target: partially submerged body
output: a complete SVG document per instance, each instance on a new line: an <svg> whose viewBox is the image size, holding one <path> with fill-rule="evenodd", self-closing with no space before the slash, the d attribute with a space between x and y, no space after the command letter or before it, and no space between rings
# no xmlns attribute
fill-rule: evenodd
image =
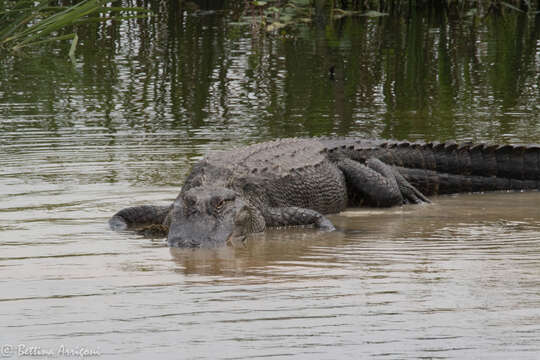
<svg viewBox="0 0 540 360"><path fill-rule="evenodd" d="M389 207L403 204L429 202L428 195L462 192L540 188L540 146L527 146L438 143L416 143L355 139L324 139L283 139L211 154L194 165L174 203L169 206L141 206L122 209L109 220L111 228L118 230L136 230L151 234L159 233L167 236L169 246L189 247L216 246L234 239L244 239L249 233L263 232L267 227L311 225L329 232L335 228L324 215L340 212L349 206Z"/></svg>

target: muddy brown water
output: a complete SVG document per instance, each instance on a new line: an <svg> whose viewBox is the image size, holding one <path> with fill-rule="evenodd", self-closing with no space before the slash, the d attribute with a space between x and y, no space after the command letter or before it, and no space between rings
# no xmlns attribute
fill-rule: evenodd
<svg viewBox="0 0 540 360"><path fill-rule="evenodd" d="M324 234L310 229L278 229L251 237L245 246L200 250L168 249L163 239L149 239L130 233L114 233L107 228L107 218L123 207L149 203L166 204L175 198L191 165L208 152L281 137L331 135L405 139L540 143L540 70L538 18L509 11L502 17L475 18L418 10L406 16L350 17L330 22L321 17L290 32L263 35L248 25L229 25L237 19L237 10L189 13L177 2L141 2L157 13L152 19L99 24L80 32L75 65L68 60L69 44L58 43L25 56L0 56L0 357L132 359L255 359L259 358L336 359L378 358L383 359L539 359L540 343L540 192L469 194L433 198L433 204L385 209L352 209L330 217L338 231Z"/></svg>
<svg viewBox="0 0 540 360"><path fill-rule="evenodd" d="M116 209L135 203L166 203L175 197L178 187L54 181L72 175L76 168L92 176L92 163L73 166L33 159L30 153L19 154L28 161L12 170L3 169L0 200L1 255L0 310L3 344L22 345L59 353L62 348L96 350L101 357L230 358L284 357L307 358L344 358L371 357L394 358L507 358L535 358L540 350L540 196L539 192L475 194L436 197L433 204L385 209L350 209L331 218L338 230L333 233L320 233L311 229L279 229L251 237L245 246L197 250L169 249L163 239L147 239L134 234L110 232L105 223ZM29 175L35 167L41 170L38 179ZM3 163L17 162L2 155Z"/></svg>

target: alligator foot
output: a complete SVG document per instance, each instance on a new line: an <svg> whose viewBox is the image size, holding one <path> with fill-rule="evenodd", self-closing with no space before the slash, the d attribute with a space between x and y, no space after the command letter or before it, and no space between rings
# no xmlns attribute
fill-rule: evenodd
<svg viewBox="0 0 540 360"><path fill-rule="evenodd" d="M359 193L363 199L367 201L370 205L378 207L389 207L409 203L413 203L430 202L427 198L404 178L399 172L392 167L375 158L370 158L366 160L365 165L350 159L342 159L336 164L344 174L347 182L350 187Z"/></svg>
<svg viewBox="0 0 540 360"><path fill-rule="evenodd" d="M337 165L344 175L349 188L360 194L362 199L370 205L378 207L389 207L403 204L404 200L395 176L391 168L377 159L371 158L366 161L365 165L350 159L345 158L338 161Z"/></svg>
<svg viewBox="0 0 540 360"><path fill-rule="evenodd" d="M267 226L283 226L306 225L313 225L317 228L324 231L334 231L335 228L328 218L316 211L309 209L294 207L285 207L283 208L272 208L265 212L264 215L265 221Z"/></svg>
<svg viewBox="0 0 540 360"><path fill-rule="evenodd" d="M404 197L404 202L407 203L419 204L424 203L431 203L431 201L415 187L406 180L400 172L396 169L392 168L393 172L403 197Z"/></svg>
<svg viewBox="0 0 540 360"><path fill-rule="evenodd" d="M157 238L166 237L168 234L168 227L160 224L150 224L152 225L145 226L136 230L137 233L144 236L144 237L151 238Z"/></svg>

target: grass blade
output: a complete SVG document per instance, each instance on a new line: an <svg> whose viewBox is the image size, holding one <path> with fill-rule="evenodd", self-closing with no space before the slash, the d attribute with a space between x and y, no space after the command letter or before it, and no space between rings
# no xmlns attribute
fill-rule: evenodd
<svg viewBox="0 0 540 360"><path fill-rule="evenodd" d="M4 24L4 28L0 28L0 45L7 49L16 50L28 46L42 44L54 41L72 39L69 56L73 56L78 43L78 37L76 33L60 35L65 29L71 26L114 19L121 20L125 19L146 17L151 16L152 11L142 7L129 7L107 6L110 2L103 0L82 0L71 6L50 6L51 0L19 0L10 8L1 13L0 24Z"/></svg>
<svg viewBox="0 0 540 360"><path fill-rule="evenodd" d="M73 63L74 61L74 56L75 52L78 42L78 35L75 33L73 38L72 41L70 49L68 54L70 58L70 60L71 58Z"/></svg>

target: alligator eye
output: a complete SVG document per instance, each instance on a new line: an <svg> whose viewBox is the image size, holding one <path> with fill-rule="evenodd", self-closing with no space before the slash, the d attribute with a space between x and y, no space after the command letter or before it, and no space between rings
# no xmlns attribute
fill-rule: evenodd
<svg viewBox="0 0 540 360"><path fill-rule="evenodd" d="M215 205L216 209L221 209L224 205L225 201L223 200L221 200Z"/></svg>

